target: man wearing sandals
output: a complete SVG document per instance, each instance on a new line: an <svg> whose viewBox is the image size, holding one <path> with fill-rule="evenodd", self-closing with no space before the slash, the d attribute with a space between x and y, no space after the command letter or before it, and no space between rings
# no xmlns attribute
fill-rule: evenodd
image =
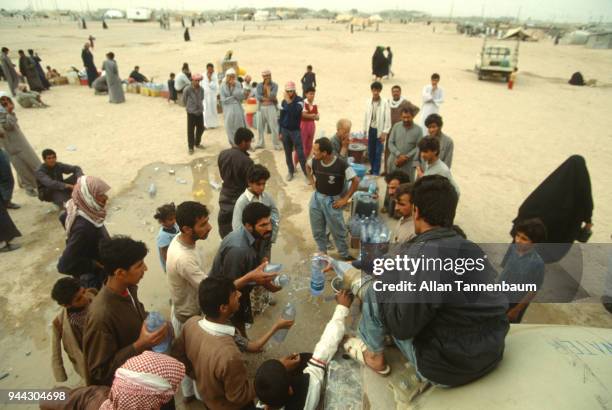
<svg viewBox="0 0 612 410"><path fill-rule="evenodd" d="M397 255L414 259L450 258L453 262L461 259L481 259L482 267L460 272L458 263L453 270L417 269L410 271L396 267L372 273L378 274L360 292L362 299L362 316L359 327L359 338L349 339L344 346L351 356L380 374L385 376L391 370L384 357L385 335L389 334L396 345L414 367L417 375L422 382L446 386L458 386L474 381L494 369L503 358L504 340L509 328L505 313L507 301L501 292L474 291L468 292L458 290L455 281L461 281L465 284L495 284L495 272L478 246L458 235L452 228L458 197L451 183L441 175L423 177L415 183L412 196L414 221L416 237L401 245L394 253L386 256L395 260ZM416 291L381 291L381 284L397 284L406 281L416 284ZM432 282L452 285L452 291L435 292L419 290L420 284Z"/></svg>

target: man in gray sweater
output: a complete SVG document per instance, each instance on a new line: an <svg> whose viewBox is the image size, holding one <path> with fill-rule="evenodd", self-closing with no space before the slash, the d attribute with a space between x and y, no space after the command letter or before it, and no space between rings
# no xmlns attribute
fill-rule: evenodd
<svg viewBox="0 0 612 410"><path fill-rule="evenodd" d="M414 181L413 172L414 165L413 163L416 159L418 142L423 136L422 128L413 122L414 117L413 113L409 108L404 108L401 115L402 121L395 124L391 130L388 145L390 155L388 159L387 168L388 172L392 172L396 170L401 170L410 175L411 181Z"/></svg>

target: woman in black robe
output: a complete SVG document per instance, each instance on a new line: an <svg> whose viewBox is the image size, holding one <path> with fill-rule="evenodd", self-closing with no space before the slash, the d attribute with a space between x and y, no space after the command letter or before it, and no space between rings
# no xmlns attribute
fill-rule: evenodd
<svg viewBox="0 0 612 410"><path fill-rule="evenodd" d="M37 72L44 89L47 90L51 87L51 85L47 79L44 71L40 63L41 59L32 49L28 49L28 53L35 65L36 71Z"/></svg>
<svg viewBox="0 0 612 410"><path fill-rule="evenodd" d="M379 46L376 49L372 57L372 73L376 80L380 80L389 74L389 62L383 52L384 48Z"/></svg>
<svg viewBox="0 0 612 410"><path fill-rule="evenodd" d="M541 218L547 230L547 242L556 245L544 245L537 250L546 263L557 262L566 255L575 239L585 243L591 234L592 222L593 203L589 173L584 158L578 155L572 155L543 181L527 198L519 208L518 215L513 221L513 225L520 220L532 218ZM510 234L514 237L514 227Z"/></svg>

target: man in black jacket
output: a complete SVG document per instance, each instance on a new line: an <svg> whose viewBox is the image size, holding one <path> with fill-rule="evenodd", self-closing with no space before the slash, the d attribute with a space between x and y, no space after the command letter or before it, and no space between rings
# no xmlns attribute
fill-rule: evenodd
<svg viewBox="0 0 612 410"><path fill-rule="evenodd" d="M50 149L45 149L42 153L42 158L44 162L37 170L35 174L37 178L39 199L43 201L55 203L62 210L64 206L64 203L70 199L72 191L77 180L83 173L80 167L58 162L56 152ZM69 175L66 179L63 175Z"/></svg>
<svg viewBox="0 0 612 410"><path fill-rule="evenodd" d="M373 269L375 275L363 297L363 311L358 333L367 350L363 350L363 360L367 366L380 373L386 373L390 370L384 359L384 336L387 332L415 368L418 377L425 381L444 386L457 386L476 380L495 368L503 358L504 341L509 325L504 313L507 307L507 300L501 292L478 289L466 292L465 285L494 285L496 275L485 254L476 244L461 237L452 228L458 197L448 179L436 175L423 177L415 183L412 199L416 237L383 258L389 264L375 263ZM406 285L406 290L388 289L392 285ZM422 264L416 268L415 262ZM394 262L392 269L390 259Z"/></svg>

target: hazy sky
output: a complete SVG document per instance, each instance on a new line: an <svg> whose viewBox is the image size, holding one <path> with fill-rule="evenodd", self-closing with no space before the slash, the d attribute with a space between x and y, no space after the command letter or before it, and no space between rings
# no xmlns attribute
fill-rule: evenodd
<svg viewBox="0 0 612 410"><path fill-rule="evenodd" d="M79 10L106 8L124 8L146 6L153 8L169 8L191 10L200 10L215 8L284 6L291 7L327 8L340 11L355 8L368 12L385 9L403 9L424 11L439 16L448 16L452 8L454 16L483 15L487 17L508 16L515 17L519 15L522 21L528 18L561 21L612 21L612 0L448 0L378 0L374 1L356 0L292 0L227 0L222 3L199 0L0 0L0 8L15 9L25 8L29 5L36 9L53 9L57 8Z"/></svg>

